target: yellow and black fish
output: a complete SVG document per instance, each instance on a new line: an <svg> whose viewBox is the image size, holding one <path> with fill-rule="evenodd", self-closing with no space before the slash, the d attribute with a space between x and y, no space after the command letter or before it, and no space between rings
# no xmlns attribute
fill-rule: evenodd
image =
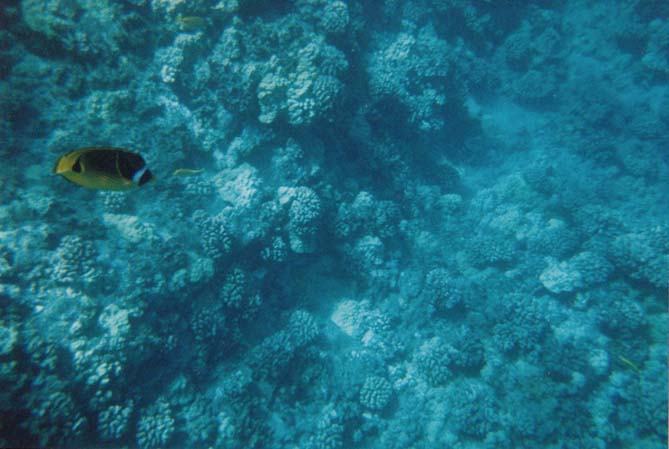
<svg viewBox="0 0 669 449"><path fill-rule="evenodd" d="M69 181L90 189L123 191L132 189L145 184L153 179L152 173L148 170L145 160L138 154L118 148L106 147L88 147L73 151L61 157L57 162L54 168L54 173L61 175Z"/></svg>

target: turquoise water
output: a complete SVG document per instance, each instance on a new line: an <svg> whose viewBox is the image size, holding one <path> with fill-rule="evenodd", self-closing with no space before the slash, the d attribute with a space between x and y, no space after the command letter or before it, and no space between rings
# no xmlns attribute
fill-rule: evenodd
<svg viewBox="0 0 669 449"><path fill-rule="evenodd" d="M0 310L0 447L125 448L329 448L667 448L667 291L669 259L669 3L657 0L592 1L332 0L28 0L4 1L0 9ZM59 156L89 145L119 147L142 154L156 180L129 192L90 191L51 173Z"/></svg>

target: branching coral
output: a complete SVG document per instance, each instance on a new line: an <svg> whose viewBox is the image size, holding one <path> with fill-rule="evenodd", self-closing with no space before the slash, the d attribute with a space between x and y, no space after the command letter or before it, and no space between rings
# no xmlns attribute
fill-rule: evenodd
<svg viewBox="0 0 669 449"><path fill-rule="evenodd" d="M89 283L96 278L95 259L95 255L92 242L84 240L82 237L74 235L67 235L61 239L61 242L53 257L53 276L55 281L61 283L69 283L80 282Z"/></svg>
<svg viewBox="0 0 669 449"><path fill-rule="evenodd" d="M161 399L148 407L143 411L137 427L137 443L141 449L158 449L165 446L169 441L174 433L175 429L175 421L169 403Z"/></svg>
<svg viewBox="0 0 669 449"><path fill-rule="evenodd" d="M392 388L389 382L385 378L378 376L368 376L365 380L360 391L360 403L365 407L375 411L380 411L387 405L391 398L392 394Z"/></svg>
<svg viewBox="0 0 669 449"><path fill-rule="evenodd" d="M549 335L549 327L539 299L535 298L526 298L516 294L512 294L502 297L494 318L496 323L493 327L493 343L504 352L512 353L516 352L525 353L531 353L539 350L543 341Z"/></svg>
<svg viewBox="0 0 669 449"><path fill-rule="evenodd" d="M449 389L450 394L447 400L449 405L449 409L454 412L448 419L461 434L478 439L483 439L500 424L500 418L494 392L490 387L475 381L463 381L452 385Z"/></svg>
<svg viewBox="0 0 669 449"><path fill-rule="evenodd" d="M227 307L234 308L240 308L247 294L248 285L245 271L237 267L231 270L225 277L225 279L219 294L222 301Z"/></svg>
<svg viewBox="0 0 669 449"><path fill-rule="evenodd" d="M296 310L290 315L288 326L288 331L295 346L297 347L301 347L313 341L319 333L319 329L317 324L313 315L303 310Z"/></svg>
<svg viewBox="0 0 669 449"><path fill-rule="evenodd" d="M69 392L58 389L57 386L63 386L63 382L59 379L52 375L48 375L41 373L32 383L26 406L32 411L32 418L23 423L37 439L40 446L55 445L62 446L75 445L87 430L88 423L85 417L79 412L79 408Z"/></svg>
<svg viewBox="0 0 669 449"><path fill-rule="evenodd" d="M315 192L311 189L307 187L299 187L294 190L292 201L289 208L288 215L289 220L287 228L289 237L289 243L292 250L297 253L310 253L315 250L322 211L321 201Z"/></svg>
<svg viewBox="0 0 669 449"><path fill-rule="evenodd" d="M346 70L348 64L344 55L335 48L321 42L313 42L308 44L297 53L298 60L293 62L294 67L286 66L284 62L277 59L269 63L272 68L268 74L264 76L258 87L258 100L261 111L259 119L262 123L272 123L279 118L284 118L292 125L308 125L319 119L327 117L335 105L339 95L344 86L336 76Z"/></svg>
<svg viewBox="0 0 669 449"><path fill-rule="evenodd" d="M463 304L465 296L461 282L452 276L446 269L440 268L435 268L427 273L425 281L424 293L428 302L438 311L445 312L455 309Z"/></svg>
<svg viewBox="0 0 669 449"><path fill-rule="evenodd" d="M448 366L450 361L451 347L445 344L440 337L435 337L422 344L418 352L415 357L416 363L422 374L431 386L439 386L444 384L451 378L452 373Z"/></svg>
<svg viewBox="0 0 669 449"><path fill-rule="evenodd" d="M370 77L370 89L373 96L378 100L390 98L402 104L407 110L410 123L419 129L428 130L437 130L443 128L445 119L440 112L447 101L448 85L450 80L452 55L448 44L438 37L432 26L426 26L414 34L406 32L398 34L392 41L383 40L379 43L378 48L369 58L367 69Z"/></svg>
<svg viewBox="0 0 669 449"><path fill-rule="evenodd" d="M316 423L315 429L312 435L308 438L307 445L307 449L339 449L343 447L344 433L344 427L342 423L342 417L337 413L335 409L330 406L326 406Z"/></svg>
<svg viewBox="0 0 669 449"><path fill-rule="evenodd" d="M219 217L209 217L203 210L198 210L193 215L193 219L200 233L201 244L206 255L214 259L220 259L230 251L232 242L230 234L224 220Z"/></svg>
<svg viewBox="0 0 669 449"><path fill-rule="evenodd" d="M98 432L103 440L108 441L118 440L124 436L127 432L130 417L133 410L133 404L130 400L126 405L113 405L98 414Z"/></svg>
<svg viewBox="0 0 669 449"><path fill-rule="evenodd" d="M666 229L659 226L654 228L638 230L616 237L611 250L614 264L624 269L634 279L642 280L657 288L666 286L666 268L669 262L669 244L666 238Z"/></svg>

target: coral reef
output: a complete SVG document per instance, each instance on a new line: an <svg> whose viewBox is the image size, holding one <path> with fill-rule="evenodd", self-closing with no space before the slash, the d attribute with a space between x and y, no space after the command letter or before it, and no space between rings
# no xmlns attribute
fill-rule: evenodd
<svg viewBox="0 0 669 449"><path fill-rule="evenodd" d="M310 253L315 251L316 240L318 235L318 230L322 207L321 202L316 193L307 187L298 187L293 191L282 194L282 196L291 197L288 212L288 220L287 229L290 248L297 253Z"/></svg>
<svg viewBox="0 0 669 449"><path fill-rule="evenodd" d="M174 432L174 419L169 405L165 400L160 400L153 404L143 411L142 415L137 424L137 442L140 448L145 449L150 449L163 447L168 443Z"/></svg>
<svg viewBox="0 0 669 449"><path fill-rule="evenodd" d="M584 1L499 2L479 0L294 0L10 0L0 4L0 216L0 447L265 448L337 449L342 448L524 447L663 448L667 441L667 321L669 165L669 2L656 0ZM90 191L51 174L55 160L79 147L117 147L141 154L156 179L128 192Z"/></svg>
<svg viewBox="0 0 669 449"><path fill-rule="evenodd" d="M370 376L365 379L360 391L360 403L365 407L371 410L380 411L387 405L392 395L392 388L389 382L384 378L377 376Z"/></svg>

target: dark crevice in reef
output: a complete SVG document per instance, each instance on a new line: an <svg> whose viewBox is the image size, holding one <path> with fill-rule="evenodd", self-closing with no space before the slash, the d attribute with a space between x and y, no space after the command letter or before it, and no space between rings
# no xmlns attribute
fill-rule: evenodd
<svg viewBox="0 0 669 449"><path fill-rule="evenodd" d="M293 1L289 0L240 0L240 16L246 19L261 18L271 20L282 16L292 10Z"/></svg>

